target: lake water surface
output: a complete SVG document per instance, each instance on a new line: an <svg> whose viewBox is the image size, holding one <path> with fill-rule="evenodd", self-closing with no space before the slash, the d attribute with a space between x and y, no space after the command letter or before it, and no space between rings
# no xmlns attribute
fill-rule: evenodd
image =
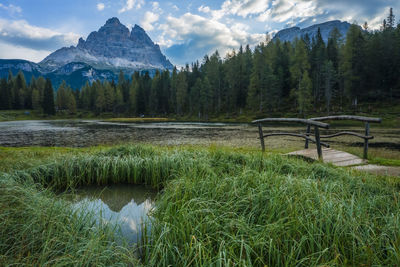
<svg viewBox="0 0 400 267"><path fill-rule="evenodd" d="M134 143L145 143L159 145L183 145L187 144L204 146L213 145L219 145L233 147L250 147L259 148L258 129L255 125L244 123L215 123L181 122L139 123L126 123L104 122L97 120L55 120L43 121L22 121L0 122L0 146L13 146L17 147L28 146L54 146L83 147L97 145L108 145ZM370 148L385 149L400 151L400 128L379 128L371 124L371 134L376 137L370 141ZM279 149L294 150L304 148L304 141L300 138L284 136L282 137L270 137L265 139L267 149ZM327 141L332 144L332 148L353 146L362 148L364 140L349 136L341 136ZM305 133L305 127L278 124L264 127L264 132L282 132ZM365 132L363 124L355 122L354 126L343 128L361 133ZM335 127L329 130L322 130L321 134L333 133L343 129Z"/></svg>

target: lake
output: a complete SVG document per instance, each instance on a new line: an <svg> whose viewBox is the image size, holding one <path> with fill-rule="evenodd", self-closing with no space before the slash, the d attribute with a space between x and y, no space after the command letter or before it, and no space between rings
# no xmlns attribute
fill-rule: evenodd
<svg viewBox="0 0 400 267"><path fill-rule="evenodd" d="M84 147L96 145L108 145L132 143L144 143L160 145L217 145L233 147L248 147L259 148L258 129L255 125L244 123L215 123L181 122L139 123L126 123L104 122L97 120L32 120L30 121L20 121L0 122L0 146L11 146L15 147L32 146L53 146ZM371 123L371 134L376 138L370 141L370 149L386 149L392 151L400 151L400 128L378 128ZM304 145L302 139L294 137L274 137L265 139L267 149L282 149L287 151L301 149ZM363 140L355 137L347 136L341 136L327 141L335 148L348 147L357 147L361 149L363 145ZM273 125L264 128L264 132L286 131L295 133L304 132L306 127L297 127L277 125ZM355 122L356 127L347 127L343 129L364 133L363 124ZM323 130L321 134L337 132L341 128L336 126L334 130Z"/></svg>

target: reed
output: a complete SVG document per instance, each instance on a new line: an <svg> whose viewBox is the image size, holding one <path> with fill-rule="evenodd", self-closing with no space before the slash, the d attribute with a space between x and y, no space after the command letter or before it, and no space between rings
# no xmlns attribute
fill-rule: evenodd
<svg viewBox="0 0 400 267"><path fill-rule="evenodd" d="M161 190L152 214L151 232L145 230L139 249L141 253L140 264L148 266L312 266L323 265L336 266L381 265L392 266L400 262L400 182L396 179L362 174L316 162L311 164L302 160L273 155L263 156L257 152L239 152L221 148L171 147L158 148L140 145L117 147L94 153L59 158L47 164L3 174L0 179L0 256L0 264L20 263L24 264L79 265L86 261L90 265L136 265L133 249L125 246L117 246L113 240L112 229L107 226L94 227L93 218L90 214L86 217L79 216L61 199L56 199L52 191L78 187L83 185L120 183L145 184Z"/></svg>

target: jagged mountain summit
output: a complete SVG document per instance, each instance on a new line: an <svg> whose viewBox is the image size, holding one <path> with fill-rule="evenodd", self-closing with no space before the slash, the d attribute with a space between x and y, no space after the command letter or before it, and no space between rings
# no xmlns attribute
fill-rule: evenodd
<svg viewBox="0 0 400 267"><path fill-rule="evenodd" d="M143 29L136 24L131 31L115 17L110 19L97 31L90 33L86 40L80 38L77 46L65 47L58 50L49 55L42 61L39 64L43 71L52 72L65 65L74 62L84 63L101 70L117 70L121 69L128 72L132 72L137 70L172 69L173 65L162 53L159 46L153 42Z"/></svg>
<svg viewBox="0 0 400 267"><path fill-rule="evenodd" d="M331 31L335 28L337 28L341 34L344 39L351 25L350 23L346 22L342 22L339 20L334 20L318 24L316 24L306 28L302 29L298 27L293 27L281 30L282 31L277 32L273 39L273 40L280 39L280 41L287 41L291 42L298 38L305 37L303 36L308 35L312 39L316 35L319 27L324 42L328 41Z"/></svg>

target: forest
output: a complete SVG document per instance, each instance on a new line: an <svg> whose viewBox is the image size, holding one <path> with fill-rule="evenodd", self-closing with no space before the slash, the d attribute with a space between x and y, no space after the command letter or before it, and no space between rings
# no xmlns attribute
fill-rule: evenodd
<svg viewBox="0 0 400 267"><path fill-rule="evenodd" d="M63 111L74 114L79 110L90 111L99 114L106 112L135 116L188 116L206 120L210 117L226 114L233 117L244 113L254 116L273 114L297 113L301 117L311 113L369 112L379 105L385 106L398 104L400 99L400 24L396 26L392 8L389 15L383 23L380 30L370 31L366 22L362 27L355 24L351 26L346 36L341 36L338 30L334 29L330 34L329 40L325 43L319 31L315 37L304 36L292 42L273 41L267 33L265 41L251 49L248 45L228 53L223 59L217 51L210 56L206 55L201 63L195 62L180 69L157 71L152 78L147 72L141 73L137 72L128 78L121 70L118 81L97 81L88 83L78 90L71 89L65 82L55 91L50 80L41 77L33 78L28 84L21 72L14 76L10 71L8 78L0 79L0 109L34 109L50 115Z"/></svg>

